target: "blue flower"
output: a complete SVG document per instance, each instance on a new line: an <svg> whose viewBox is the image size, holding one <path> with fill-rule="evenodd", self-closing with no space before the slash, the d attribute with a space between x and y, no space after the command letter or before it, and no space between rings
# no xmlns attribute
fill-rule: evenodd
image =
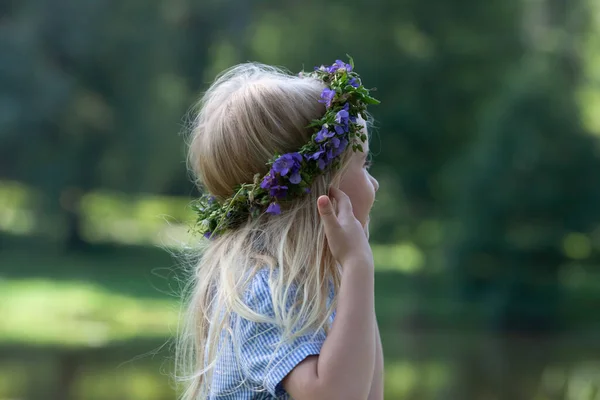
<svg viewBox="0 0 600 400"><path fill-rule="evenodd" d="M335 134L335 132L330 131L328 126L329 125L325 124L322 129L318 132L314 140L318 143L324 141L325 139L333 137Z"/></svg>
<svg viewBox="0 0 600 400"><path fill-rule="evenodd" d="M290 183L294 184L298 184L300 183L302 179L299 171L297 171L291 174L289 179Z"/></svg>
<svg viewBox="0 0 600 400"><path fill-rule="evenodd" d="M335 159L341 155L346 148L349 142L345 137L339 138L333 138L325 145L326 149L324 151L325 155L319 154L319 158L324 160L322 161L327 165Z"/></svg>
<svg viewBox="0 0 600 400"><path fill-rule="evenodd" d="M349 105L347 102L342 109L336 113L335 120L338 125L335 125L334 129L338 135L342 135L349 131L349 122L351 118L349 114Z"/></svg>
<svg viewBox="0 0 600 400"><path fill-rule="evenodd" d="M337 157L345 150L348 145L348 140L345 138L341 138L338 143L334 143L333 157Z"/></svg>
<svg viewBox="0 0 600 400"><path fill-rule="evenodd" d="M334 64L326 69L330 73L334 73L341 69L344 70L348 72L352 71L352 66L349 64L344 63L342 60L336 60Z"/></svg>
<svg viewBox="0 0 600 400"><path fill-rule="evenodd" d="M272 170L278 173L282 176L286 176L291 170L292 173L296 172L300 169L302 158L300 154L296 152L297 153L288 153L283 155L276 160L272 166Z"/></svg>
<svg viewBox="0 0 600 400"><path fill-rule="evenodd" d="M275 185L270 187L270 193L271 197L279 198L283 198L286 197L288 187L283 185Z"/></svg>
<svg viewBox="0 0 600 400"><path fill-rule="evenodd" d="M277 183L277 179L272 169L263 179L260 185L261 188L267 190Z"/></svg>
<svg viewBox="0 0 600 400"><path fill-rule="evenodd" d="M342 109L336 113L335 121L339 124L343 124L348 122L349 118L349 103L346 103Z"/></svg>
<svg viewBox="0 0 600 400"><path fill-rule="evenodd" d="M281 213L281 209L279 204L277 203L271 203L268 207L266 211L266 213L268 213L274 215L278 215Z"/></svg>
<svg viewBox="0 0 600 400"><path fill-rule="evenodd" d="M321 98L318 102L325 104L327 108L329 108L336 94L336 91L328 88L325 88L321 94Z"/></svg>
<svg viewBox="0 0 600 400"><path fill-rule="evenodd" d="M318 166L320 170L324 170L327 165L331 162L331 158L329 154L328 153L327 149L322 146L321 146L318 151L312 154L308 155L307 159L308 158L317 161L317 166Z"/></svg>
<svg viewBox="0 0 600 400"><path fill-rule="evenodd" d="M317 160L325 150L324 149L321 145L319 148L320 149L315 152L311 154L310 153L305 155L306 158L308 159Z"/></svg>
<svg viewBox="0 0 600 400"><path fill-rule="evenodd" d="M208 232L205 232L203 236L205 237L203 238L210 239L211 239L212 235L212 232L210 231L206 231Z"/></svg>
<svg viewBox="0 0 600 400"><path fill-rule="evenodd" d="M360 85L357 79L355 78L351 78L351 79L348 83L349 85L354 87L357 88L360 86Z"/></svg>
<svg viewBox="0 0 600 400"><path fill-rule="evenodd" d="M348 125L335 125L335 130L338 135L342 135L348 131Z"/></svg>

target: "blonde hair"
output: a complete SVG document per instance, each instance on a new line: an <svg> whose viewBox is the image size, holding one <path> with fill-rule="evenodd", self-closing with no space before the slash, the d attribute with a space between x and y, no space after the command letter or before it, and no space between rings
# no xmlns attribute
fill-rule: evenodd
<svg viewBox="0 0 600 400"><path fill-rule="evenodd" d="M326 193L331 185L337 186L353 152L347 150L341 158L341 167L316 179L309 194L293 201L282 208L282 214L274 216L264 214L210 241L194 269L186 300L186 308L178 338L176 355L177 377L184 385L182 400L203 399L207 397L222 334L232 331L231 315L236 314L249 320L276 324L282 331L283 340L290 340L313 330L328 329L328 323L336 301L327 307L331 282L336 293L340 278L338 266L328 249L316 204L318 196ZM199 102L199 110L192 127L188 161L197 183L220 200L233 195L235 186L253 181L254 173L264 175L269 171L265 163L276 154L298 151L310 138L312 132L306 128L310 121L321 117L325 112L324 105L318 102L324 86L319 80L292 75L275 67L248 62L231 68L218 77ZM269 280L275 317L257 315L244 302L244 292L257 272L266 268L270 271ZM294 306L287 308L292 286Z"/></svg>

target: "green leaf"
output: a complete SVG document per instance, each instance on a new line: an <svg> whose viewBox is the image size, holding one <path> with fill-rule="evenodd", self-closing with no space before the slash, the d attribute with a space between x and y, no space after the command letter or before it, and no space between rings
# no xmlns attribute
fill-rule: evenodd
<svg viewBox="0 0 600 400"><path fill-rule="evenodd" d="M349 62L349 63L352 67L354 70L354 61L352 57L350 55L346 54L347 58L348 56Z"/></svg>
<svg viewBox="0 0 600 400"><path fill-rule="evenodd" d="M380 101L374 98L369 96L370 97L365 97L364 100L365 103L375 105L380 104Z"/></svg>

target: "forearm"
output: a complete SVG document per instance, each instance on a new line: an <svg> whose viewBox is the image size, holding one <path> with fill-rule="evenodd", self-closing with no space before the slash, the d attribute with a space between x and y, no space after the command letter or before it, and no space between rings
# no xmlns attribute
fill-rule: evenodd
<svg viewBox="0 0 600 400"><path fill-rule="evenodd" d="M376 317L374 313L374 323L376 352L375 355L375 362L373 374L373 378L370 391L369 393L368 400L384 400L384 362L382 344Z"/></svg>
<svg viewBox="0 0 600 400"><path fill-rule="evenodd" d="M373 327L374 301L374 275L372 265L345 265L343 269L335 320L321 350L317 366L318 380L321 394L327 393L326 398L338 398L364 400L368 397L373 377L376 349L374 345L376 339Z"/></svg>

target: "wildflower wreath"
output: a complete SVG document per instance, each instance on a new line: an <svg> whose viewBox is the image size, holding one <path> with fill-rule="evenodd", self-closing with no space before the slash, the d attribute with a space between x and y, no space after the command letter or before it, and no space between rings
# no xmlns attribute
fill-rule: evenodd
<svg viewBox="0 0 600 400"><path fill-rule="evenodd" d="M276 215L281 213L281 204L309 192L314 179L329 170L338 167L340 156L349 145L355 151L363 151L362 145L367 139L357 119L360 114L364 115L369 104L380 104L362 84L360 77L354 70L354 61L349 57L349 64L337 59L333 65L316 67L314 71L309 73L301 72L299 76L318 79L325 83L326 87L321 94L319 102L325 104L326 112L322 118L312 121L308 127L314 132L309 142L296 152L275 155L266 165L271 168L265 176L256 173L253 182L239 185L232 197L219 201L209 193L204 195L192 203L192 208L197 214L196 230L205 237L210 238L238 226L249 218L256 218L264 212Z"/></svg>

